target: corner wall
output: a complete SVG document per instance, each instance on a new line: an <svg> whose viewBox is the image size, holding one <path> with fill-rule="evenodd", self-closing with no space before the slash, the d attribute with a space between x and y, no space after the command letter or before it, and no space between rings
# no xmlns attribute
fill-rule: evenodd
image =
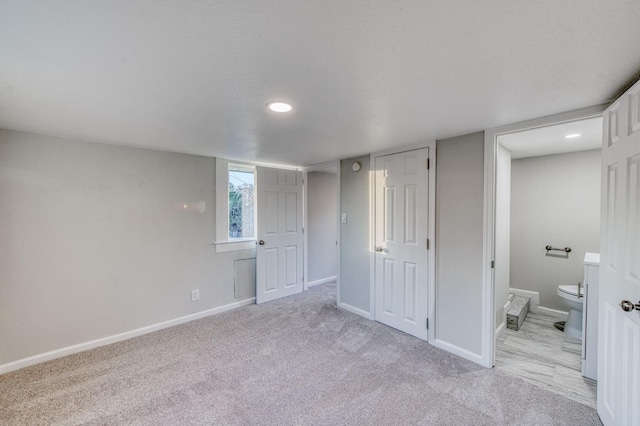
<svg viewBox="0 0 640 426"><path fill-rule="evenodd" d="M29 357L129 331L234 303L234 260L255 257L255 249L217 254L213 245L215 228L214 223L215 159L211 158L92 143L0 129L0 324L0 366ZM191 289L200 289L200 301L191 302Z"/></svg>
<svg viewBox="0 0 640 426"><path fill-rule="evenodd" d="M340 291L339 300L342 307L359 313L366 316L372 316L370 301L370 211L370 156L365 156L341 160L341 213L347 213L347 223L340 223ZM357 172L352 171L352 163L358 161L362 168Z"/></svg>
<svg viewBox="0 0 640 426"><path fill-rule="evenodd" d="M437 141L436 242L436 345L478 363L482 363L483 305L482 289L483 271L482 265L483 255L484 157L484 132L471 134Z"/></svg>

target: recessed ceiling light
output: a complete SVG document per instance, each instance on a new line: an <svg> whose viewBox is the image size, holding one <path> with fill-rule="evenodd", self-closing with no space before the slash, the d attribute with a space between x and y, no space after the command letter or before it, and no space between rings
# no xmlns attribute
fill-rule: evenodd
<svg viewBox="0 0 640 426"><path fill-rule="evenodd" d="M268 104L269 109L275 112L288 112L292 110L292 105L287 103L281 102L273 102Z"/></svg>
<svg viewBox="0 0 640 426"><path fill-rule="evenodd" d="M570 139L580 137L581 135L580 133L576 133L574 134L570 134L565 136L565 139Z"/></svg>

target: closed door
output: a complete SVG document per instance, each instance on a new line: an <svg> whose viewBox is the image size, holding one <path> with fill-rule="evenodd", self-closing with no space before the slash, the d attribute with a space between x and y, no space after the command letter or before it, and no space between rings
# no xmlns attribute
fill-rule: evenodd
<svg viewBox="0 0 640 426"><path fill-rule="evenodd" d="M256 167L257 179L257 234L258 244L256 254L256 303L262 303L301 292L303 288L303 261L302 196L303 192L302 172L263 167Z"/></svg>
<svg viewBox="0 0 640 426"><path fill-rule="evenodd" d="M640 425L640 82L638 82L607 109L604 114L604 133L602 155L602 217L601 228L600 299L598 349L598 413L606 426L617 425Z"/></svg>
<svg viewBox="0 0 640 426"><path fill-rule="evenodd" d="M375 237L374 241L375 283L375 320L422 339L427 339L427 310L428 258L427 254L428 220L428 148L416 150L375 158Z"/></svg>

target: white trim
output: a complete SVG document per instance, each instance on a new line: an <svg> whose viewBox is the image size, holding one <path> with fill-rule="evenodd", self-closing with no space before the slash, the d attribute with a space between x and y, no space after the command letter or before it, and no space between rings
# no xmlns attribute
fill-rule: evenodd
<svg viewBox="0 0 640 426"><path fill-rule="evenodd" d="M482 356L469 351L458 346L441 340L436 339L433 343L435 346L446 351L476 363L482 364Z"/></svg>
<svg viewBox="0 0 640 426"><path fill-rule="evenodd" d="M375 320L375 253L374 251L375 239L375 160L376 154L370 154L369 173L369 243L369 248L370 258L369 256L370 263L369 267L370 283L370 300L369 311L372 320Z"/></svg>
<svg viewBox="0 0 640 426"><path fill-rule="evenodd" d="M235 159L231 157L227 157L225 160L237 166L258 167L256 166L262 167L275 168L279 169L288 170L303 171L304 167L296 165L288 164L283 164L264 162L252 161L248 161L240 159Z"/></svg>
<svg viewBox="0 0 640 426"><path fill-rule="evenodd" d="M429 328L427 332L427 341L432 342L436 340L435 291L436 273L435 269L436 261L435 257L436 249L435 207L436 199L436 141L432 140L411 146L380 151L370 154L370 180L369 184L370 188L369 210L370 226L369 238L370 256L370 309L371 315L375 321L375 254L373 248L375 244L375 173L371 172L375 170L375 162L378 157L427 148L430 166L428 172L428 189L429 193L428 208L427 236L430 242L430 247L427 253L428 286L427 291L427 316L429 323Z"/></svg>
<svg viewBox="0 0 640 426"><path fill-rule="evenodd" d="M495 341L494 336L495 324L495 294L494 271L491 267L491 263L495 258L495 234L494 230L495 218L495 205L496 163L497 141L498 137L505 134L557 124L601 116L607 105L600 105L577 110L485 130L484 159L484 183L483 252L482 315L482 336L481 365L491 368L495 362Z"/></svg>
<svg viewBox="0 0 640 426"><path fill-rule="evenodd" d="M302 206L303 210L302 217L303 225L302 227L303 233L303 292L309 289L308 279L308 211L308 186L307 184L308 174L305 170L302 173L302 193L303 199Z"/></svg>
<svg viewBox="0 0 640 426"><path fill-rule="evenodd" d="M216 212L215 229L215 237L216 251L218 251L218 244L222 244L228 241L229 230L228 207L228 185L229 181L228 174L228 160L220 158L216 158L215 186L215 208Z"/></svg>
<svg viewBox="0 0 640 426"><path fill-rule="evenodd" d="M395 148L392 148L380 151L377 151L370 154L371 157L378 157L395 154L416 150L420 149L427 148L435 147L436 141L435 140L431 141L422 142L417 144Z"/></svg>
<svg viewBox="0 0 640 426"><path fill-rule="evenodd" d="M126 340L163 329L175 326L244 306L255 303L255 298L251 298L218 307L155 324L110 336L74 345L32 356L8 363L0 366L0 375L23 368L84 351Z"/></svg>
<svg viewBox="0 0 640 426"><path fill-rule="evenodd" d="M374 314L353 306L346 303L338 303L338 307L345 310L363 317L370 320L374 320Z"/></svg>
<svg viewBox="0 0 640 426"><path fill-rule="evenodd" d="M488 142L490 131L485 131L484 156L484 202L483 209L484 213L483 240L483 270L481 300L482 305L481 356L481 365L488 368L494 367L495 362L495 302L494 275L495 269L490 266L495 258L495 169L497 150L492 142Z"/></svg>
<svg viewBox="0 0 640 426"><path fill-rule="evenodd" d="M337 280L337 276L331 276L325 278L308 282L307 287L311 287L335 281Z"/></svg>
<svg viewBox="0 0 640 426"><path fill-rule="evenodd" d="M427 304L428 314L429 328L427 332L427 342L433 342L436 338L436 248L437 244L436 225L436 169L437 165L436 144L436 140L428 144L429 152L428 156L430 163L430 167L428 171L429 181L429 197L428 201L429 205L428 212L428 237L430 240L430 247L428 251L428 276L429 284L427 290L428 306Z"/></svg>
<svg viewBox="0 0 640 426"><path fill-rule="evenodd" d="M337 166L337 191L336 195L337 199L336 214L336 219L337 223L336 230L337 245L336 256L337 256L336 263L336 271L337 275L336 280L337 281L336 288L336 297L338 306L340 306L341 296L341 234L341 161L339 160L336 162Z"/></svg>
<svg viewBox="0 0 640 426"><path fill-rule="evenodd" d="M563 320L567 319L569 314L568 312L554 309L545 307L543 306L539 306L538 309L538 313L544 315L556 318Z"/></svg>

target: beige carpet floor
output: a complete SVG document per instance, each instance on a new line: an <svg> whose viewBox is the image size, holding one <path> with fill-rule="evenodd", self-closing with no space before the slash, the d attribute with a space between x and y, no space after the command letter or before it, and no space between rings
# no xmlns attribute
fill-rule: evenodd
<svg viewBox="0 0 640 426"><path fill-rule="evenodd" d="M9 425L423 425L601 425L593 409L493 369L486 369L383 325L337 309L335 301L335 285L317 286L305 293L258 306L252 305L126 341L38 365L0 376L0 424Z"/></svg>

